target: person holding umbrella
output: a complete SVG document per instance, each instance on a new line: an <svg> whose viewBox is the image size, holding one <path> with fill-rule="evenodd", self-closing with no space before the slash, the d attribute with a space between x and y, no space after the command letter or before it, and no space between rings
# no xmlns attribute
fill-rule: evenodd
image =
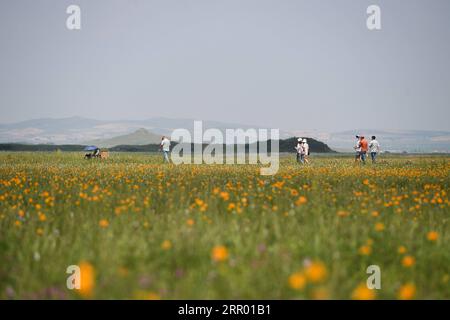
<svg viewBox="0 0 450 320"><path fill-rule="evenodd" d="M94 157L99 157L100 155L100 149L96 146L86 146L84 149L84 151L90 151L90 153L86 153L84 157L86 159L90 159Z"/></svg>

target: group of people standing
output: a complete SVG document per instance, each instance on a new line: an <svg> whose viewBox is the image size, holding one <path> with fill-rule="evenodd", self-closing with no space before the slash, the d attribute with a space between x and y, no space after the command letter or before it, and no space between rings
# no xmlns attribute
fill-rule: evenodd
<svg viewBox="0 0 450 320"><path fill-rule="evenodd" d="M357 140L354 148L356 153L355 156L355 162L361 162L365 165L367 154L370 152L372 163L376 163L378 155L380 151L380 143L376 140L376 136L372 136L370 142L367 141L364 136L356 135ZM297 145L294 147L297 152L297 162L304 164L309 164L309 158L310 150L306 138L297 138Z"/></svg>
<svg viewBox="0 0 450 320"><path fill-rule="evenodd" d="M366 140L364 136L356 135L357 140L354 148L356 153L355 156L355 162L361 162L365 164L368 151L370 152L372 163L375 163L377 156L380 151L380 143L376 140L376 136L372 136L370 143ZM295 148L297 152L297 162L304 164L309 164L309 158L310 152L309 145L306 138L298 138ZM161 140L160 147L161 151L163 152L164 162L170 163L169 157L170 149L170 141L167 137L163 136Z"/></svg>
<svg viewBox="0 0 450 320"><path fill-rule="evenodd" d="M307 165L309 162L309 156L310 152L308 142L307 144L307 139L298 138L297 141L297 146L296 144L295 149L297 152L297 162L304 164L306 163Z"/></svg>
<svg viewBox="0 0 450 320"><path fill-rule="evenodd" d="M372 136L371 139L370 143L366 140L364 136L355 135L357 140L355 145L354 148L356 152L355 157L355 162L361 162L365 165L367 153L370 151L370 152L372 163L375 163L376 161L377 156L380 151L380 145L378 141L376 140L376 136Z"/></svg>

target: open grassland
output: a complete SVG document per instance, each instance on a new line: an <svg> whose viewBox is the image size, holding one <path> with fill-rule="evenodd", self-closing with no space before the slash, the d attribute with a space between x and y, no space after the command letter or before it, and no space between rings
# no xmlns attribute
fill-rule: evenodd
<svg viewBox="0 0 450 320"><path fill-rule="evenodd" d="M0 298L27 299L58 298L216 299L252 298L265 299L409 299L450 298L449 203L448 199L450 158L445 156L381 156L378 165L355 166L350 158L331 156L313 158L310 166L297 165L292 156L282 158L279 172L274 176L260 176L258 167L253 165L163 165L161 155L113 153L108 160L83 160L79 153L0 153ZM381 271L381 290L366 289L366 267L377 264ZM81 290L68 290L66 268L70 265L79 265L81 269Z"/></svg>

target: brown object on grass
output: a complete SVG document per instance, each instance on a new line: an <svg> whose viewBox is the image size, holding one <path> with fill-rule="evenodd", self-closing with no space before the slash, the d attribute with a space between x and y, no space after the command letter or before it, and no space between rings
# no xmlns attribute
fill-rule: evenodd
<svg viewBox="0 0 450 320"><path fill-rule="evenodd" d="M101 151L100 154L100 159L107 159L109 156L109 152L107 151Z"/></svg>

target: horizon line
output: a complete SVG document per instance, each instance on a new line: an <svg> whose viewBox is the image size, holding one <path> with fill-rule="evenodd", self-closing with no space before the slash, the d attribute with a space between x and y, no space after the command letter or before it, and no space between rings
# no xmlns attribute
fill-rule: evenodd
<svg viewBox="0 0 450 320"><path fill-rule="evenodd" d="M261 128L264 126L258 125L252 125L244 123L226 121L211 119L200 119L179 117L181 118L162 116L146 117L142 119L100 119L77 115L71 115L73 116L53 117L46 117L32 118L7 122L0 122L0 125L10 125L19 124L24 122L44 120L58 120L75 119L96 121L103 122L135 122L159 119L175 120L196 121L216 122L224 124L242 125L248 127ZM323 129L285 129L270 127L269 129L278 129L282 131L293 132L291 131L326 133L340 133L349 131L353 131L357 134L358 133L370 131L385 131L398 133L411 131L416 132L441 132L450 133L450 129L404 129L382 128L377 129L373 128L352 128L336 130Z"/></svg>

